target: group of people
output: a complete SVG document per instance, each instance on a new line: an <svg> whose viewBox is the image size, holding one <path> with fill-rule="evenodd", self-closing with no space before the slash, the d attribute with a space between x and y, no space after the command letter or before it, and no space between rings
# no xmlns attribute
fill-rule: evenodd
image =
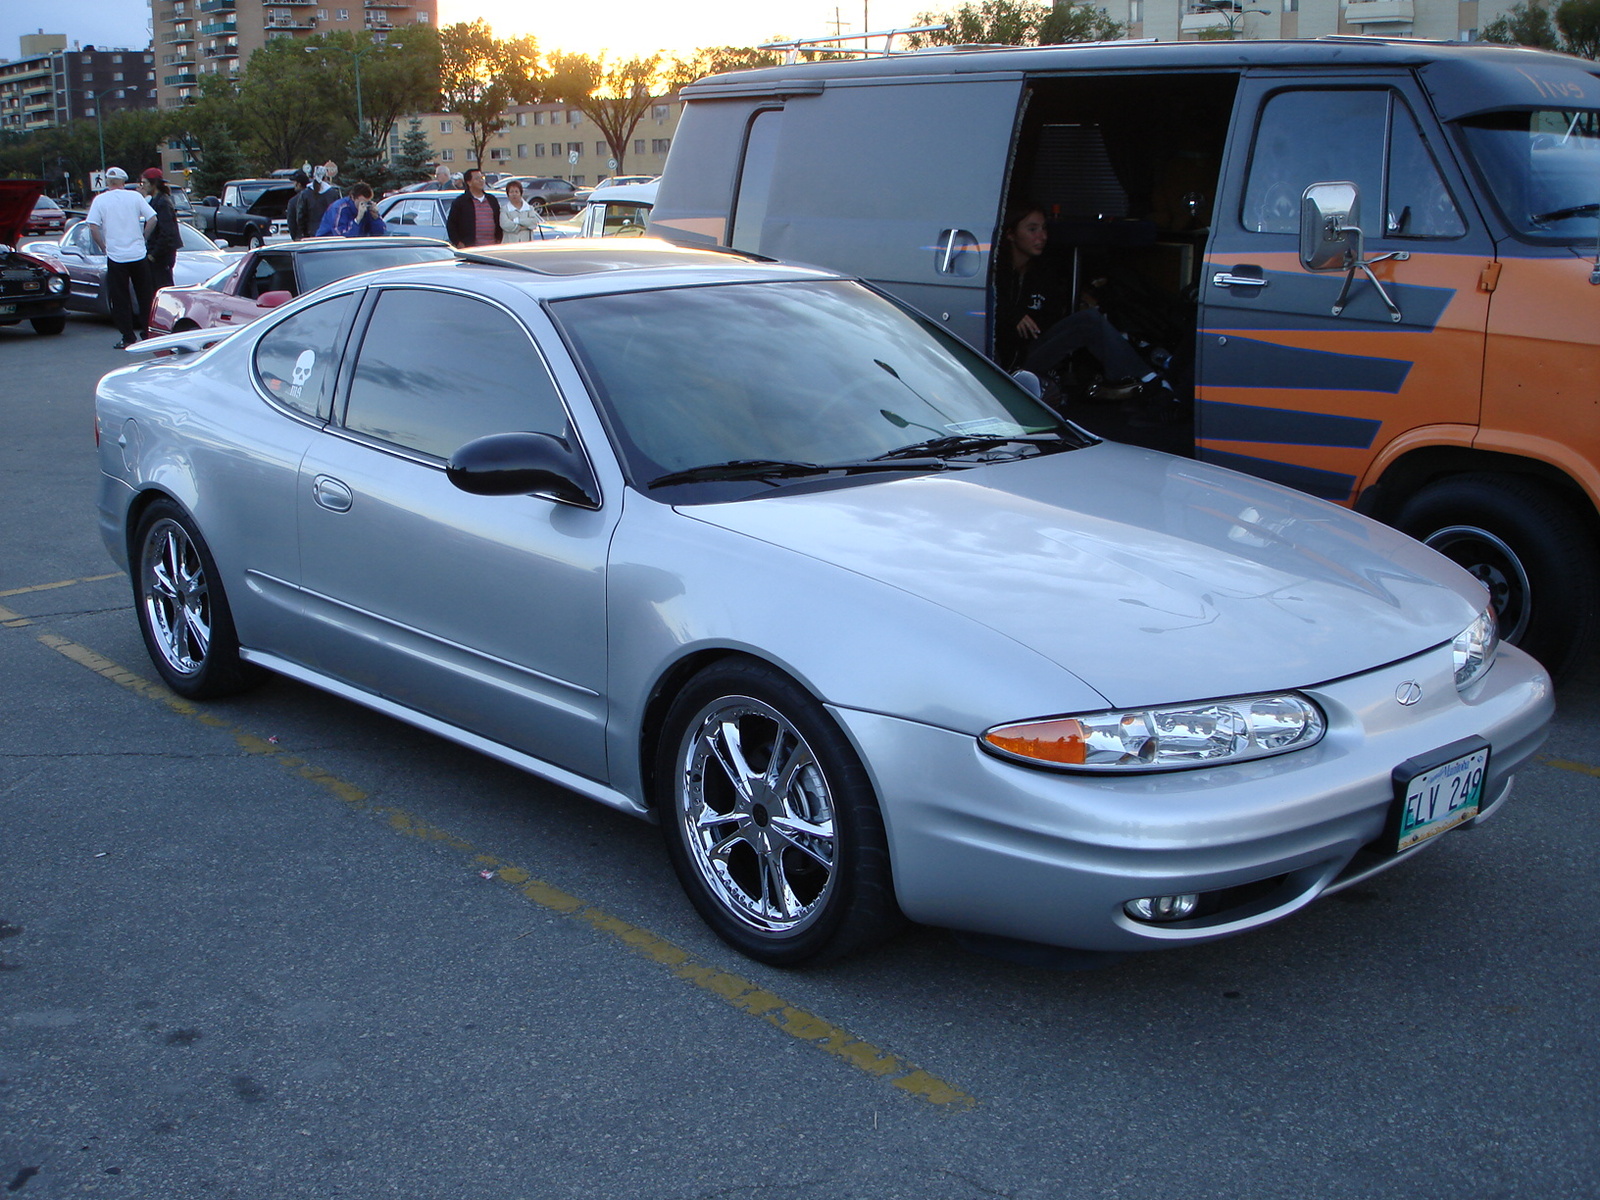
<svg viewBox="0 0 1600 1200"><path fill-rule="evenodd" d="M388 231L378 212L372 189L364 180L353 183L347 196L341 196L334 182L338 174L338 165L330 160L309 173L298 169L290 176L296 190L286 209L286 226L291 240L297 241L312 237L338 236L343 237L382 236Z"/></svg>
<svg viewBox="0 0 1600 1200"><path fill-rule="evenodd" d="M115 165L105 171L105 189L92 201L87 218L93 240L107 258L106 285L110 313L121 337L115 348L126 348L146 335L146 323L154 294L159 288L173 285L172 272L182 240L177 215L162 170L152 167L142 172L136 188L128 189L128 173Z"/></svg>
<svg viewBox="0 0 1600 1200"><path fill-rule="evenodd" d="M541 225L540 209L525 200L524 186L515 179L506 185L506 202L503 206L494 195L488 193L484 174L479 168L469 168L462 176L463 192L451 202L446 221L447 236L453 247L464 249L500 243L530 242Z"/></svg>

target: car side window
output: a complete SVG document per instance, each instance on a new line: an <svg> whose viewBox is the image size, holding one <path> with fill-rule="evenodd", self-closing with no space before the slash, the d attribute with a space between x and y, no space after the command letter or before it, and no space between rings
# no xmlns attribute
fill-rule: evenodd
<svg viewBox="0 0 1600 1200"><path fill-rule="evenodd" d="M69 237L70 246L86 255L100 253L94 243L88 222L84 221L75 226Z"/></svg>
<svg viewBox="0 0 1600 1200"><path fill-rule="evenodd" d="M337 364L336 347L342 329L358 293L347 293L313 305L280 322L261 338L255 350L255 366L261 383L278 404L313 417L323 417L327 411L326 401Z"/></svg>
<svg viewBox="0 0 1600 1200"><path fill-rule="evenodd" d="M506 311L468 296L424 290L388 289L379 296L356 361L343 423L347 429L445 460L473 438L504 432L541 432L567 437L568 423L553 379L526 331Z"/></svg>
<svg viewBox="0 0 1600 1200"><path fill-rule="evenodd" d="M243 298L254 299L268 292L278 290L288 290L292 295L297 293L293 264L290 255L280 252L261 253L248 268L239 293Z"/></svg>

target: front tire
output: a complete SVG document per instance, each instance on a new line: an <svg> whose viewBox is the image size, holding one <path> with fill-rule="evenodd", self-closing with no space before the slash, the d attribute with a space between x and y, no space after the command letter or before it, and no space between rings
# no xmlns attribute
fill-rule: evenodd
<svg viewBox="0 0 1600 1200"><path fill-rule="evenodd" d="M692 680L670 707L657 763L658 798L665 841L676 873L698 912L720 937L751 958L781 967L836 958L888 937L904 921L894 900L886 835L872 786L851 745L820 704L795 683L766 664L731 659L710 667Z"/></svg>
<svg viewBox="0 0 1600 1200"><path fill-rule="evenodd" d="M244 662L216 565L191 519L177 504L163 499L152 504L140 518L133 543L132 580L140 629L152 661L168 687L191 700L218 697L242 691L260 682L261 672Z"/></svg>
<svg viewBox="0 0 1600 1200"><path fill-rule="evenodd" d="M245 240L246 250L255 250L260 248L265 244L265 239L260 229L256 227L252 227L248 232Z"/></svg>
<svg viewBox="0 0 1600 1200"><path fill-rule="evenodd" d="M53 336L61 334L66 326L66 317L62 315L32 318L30 322L35 333L42 336Z"/></svg>
<svg viewBox="0 0 1600 1200"><path fill-rule="evenodd" d="M1536 657L1557 679L1566 675L1581 661L1594 635L1600 570L1593 534L1570 505L1537 481L1516 476L1464 475L1443 479L1424 488L1402 506L1395 524L1464 567L1484 584L1499 619L1502 637Z"/></svg>

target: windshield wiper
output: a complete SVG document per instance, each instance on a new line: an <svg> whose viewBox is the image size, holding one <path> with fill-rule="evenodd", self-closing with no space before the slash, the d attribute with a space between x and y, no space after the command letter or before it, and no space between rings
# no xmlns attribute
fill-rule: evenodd
<svg viewBox="0 0 1600 1200"><path fill-rule="evenodd" d="M654 488L689 482L751 480L772 483L775 487L781 480L840 473L853 474L898 470L915 471L935 471L947 469L947 464L934 456L889 462L878 459L822 464L786 460L746 459L701 465L663 474L650 481L646 486Z"/></svg>
<svg viewBox="0 0 1600 1200"><path fill-rule="evenodd" d="M1532 220L1539 223L1566 219L1576 216L1600 214L1600 203L1590 202L1571 206L1532 216Z"/></svg>
<svg viewBox="0 0 1600 1200"><path fill-rule="evenodd" d="M904 459L914 456L953 456L1010 446L1025 448L1032 446L1042 452L1048 447L1065 444L1061 432L1048 433L1016 435L983 435L975 434L943 436L901 447L878 456L878 460Z"/></svg>

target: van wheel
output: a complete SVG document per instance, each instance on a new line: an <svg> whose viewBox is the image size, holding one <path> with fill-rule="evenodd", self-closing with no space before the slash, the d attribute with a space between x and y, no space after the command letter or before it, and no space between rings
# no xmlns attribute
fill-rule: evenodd
<svg viewBox="0 0 1600 1200"><path fill-rule="evenodd" d="M829 960L888 937L903 921L893 896L886 836L872 785L852 747L822 705L791 680L766 664L732 659L709 668L689 682L668 713L657 764L659 812L669 855L681 882L700 915L721 938L746 955L776 966Z"/></svg>
<svg viewBox="0 0 1600 1200"><path fill-rule="evenodd" d="M1581 660L1594 633L1600 566L1593 535L1569 504L1538 482L1516 476L1462 475L1430 484L1404 504L1394 524L1465 568L1483 583L1496 610L1503 639L1534 655L1557 679L1566 676Z"/></svg>

